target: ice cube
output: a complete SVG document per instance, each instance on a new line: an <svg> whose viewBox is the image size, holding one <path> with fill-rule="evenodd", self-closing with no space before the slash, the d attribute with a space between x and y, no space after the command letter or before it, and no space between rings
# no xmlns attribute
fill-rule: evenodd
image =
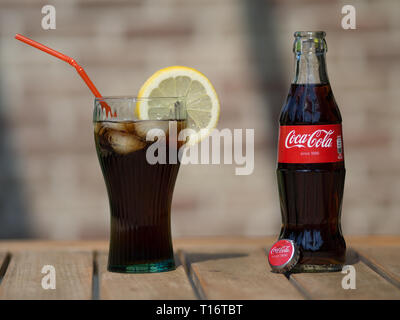
<svg viewBox="0 0 400 320"><path fill-rule="evenodd" d="M146 143L137 138L134 134L121 131L109 130L107 136L108 134L108 140L111 146L117 153L122 154L127 154L142 149L146 146Z"/></svg>
<svg viewBox="0 0 400 320"><path fill-rule="evenodd" d="M99 143L103 149L112 151L111 149L120 154L127 154L141 149L145 147L146 143L138 138L127 123L119 122L99 122L95 124L95 131L99 138Z"/></svg>
<svg viewBox="0 0 400 320"><path fill-rule="evenodd" d="M104 135L109 131L107 130L126 131L125 125L124 123L110 122L96 122L94 125L94 130L96 134L100 135Z"/></svg>

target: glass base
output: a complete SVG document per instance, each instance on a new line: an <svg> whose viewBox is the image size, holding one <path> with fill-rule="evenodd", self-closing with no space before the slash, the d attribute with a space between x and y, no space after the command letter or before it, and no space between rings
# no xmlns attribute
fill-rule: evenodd
<svg viewBox="0 0 400 320"><path fill-rule="evenodd" d="M140 264L126 265L111 265L109 264L107 269L109 272L126 273L154 273L170 271L175 270L176 268L174 259L170 259L162 261L153 263Z"/></svg>
<svg viewBox="0 0 400 320"><path fill-rule="evenodd" d="M342 271L343 265L338 264L320 265L303 264L299 264L294 267L290 272L293 273L311 273L332 272L337 272Z"/></svg>

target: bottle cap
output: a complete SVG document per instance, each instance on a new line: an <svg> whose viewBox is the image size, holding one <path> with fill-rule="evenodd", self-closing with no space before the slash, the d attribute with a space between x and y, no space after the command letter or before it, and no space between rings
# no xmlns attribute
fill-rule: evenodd
<svg viewBox="0 0 400 320"><path fill-rule="evenodd" d="M297 263L300 257L300 251L298 247L293 240L283 239L276 242L271 248L268 255L268 260L273 272L280 273L284 273L291 270Z"/></svg>

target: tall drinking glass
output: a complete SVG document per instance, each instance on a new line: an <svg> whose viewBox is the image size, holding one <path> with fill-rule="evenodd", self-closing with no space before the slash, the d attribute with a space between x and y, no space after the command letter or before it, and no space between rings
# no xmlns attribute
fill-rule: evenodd
<svg viewBox="0 0 400 320"><path fill-rule="evenodd" d="M96 149L108 193L111 216L111 228L109 248L108 271L130 273L159 272L175 269L171 235L170 218L172 196L180 164L178 154L179 148L185 143L177 140L180 131L186 127L186 117L185 100L181 98L161 98L106 97L95 99L93 118ZM147 115L140 115L137 107L140 103L150 107ZM104 111L105 102L111 109L111 113ZM150 114L151 120L146 120Z"/></svg>

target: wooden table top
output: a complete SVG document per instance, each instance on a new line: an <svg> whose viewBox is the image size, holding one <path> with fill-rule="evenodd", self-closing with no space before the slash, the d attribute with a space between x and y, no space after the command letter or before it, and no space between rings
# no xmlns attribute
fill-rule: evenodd
<svg viewBox="0 0 400 320"><path fill-rule="evenodd" d="M367 236L363 237L346 237L348 248L348 264L354 265L356 272L356 289L342 289L342 281L346 274L342 273L293 274L288 278L283 275L272 273L267 261L266 253L276 238L270 237L215 237L175 239L174 244L177 267L175 271L153 274L126 274L110 273L106 271L107 255L107 241L75 241L69 242L47 241L0 241L0 299L347 299L400 299L400 236ZM44 265L51 265L55 267L56 275L56 289L43 289L41 283L44 276L41 272Z"/></svg>

